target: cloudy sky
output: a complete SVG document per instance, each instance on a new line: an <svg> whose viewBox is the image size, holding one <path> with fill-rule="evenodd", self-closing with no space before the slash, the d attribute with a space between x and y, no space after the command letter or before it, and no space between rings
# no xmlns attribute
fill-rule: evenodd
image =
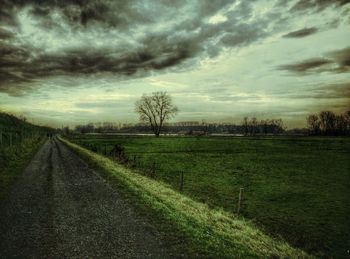
<svg viewBox="0 0 350 259"><path fill-rule="evenodd" d="M0 0L0 109L25 115L38 123L46 123L54 126L71 125L92 121L137 122L137 116L134 111L134 103L142 94L165 90L171 94L180 111L175 121L196 120L238 122L245 116L263 118L282 118L288 127L305 126L305 115L325 109L342 112L350 108L350 0L245 0L149 0L145 1L129 0L36 0Z"/></svg>

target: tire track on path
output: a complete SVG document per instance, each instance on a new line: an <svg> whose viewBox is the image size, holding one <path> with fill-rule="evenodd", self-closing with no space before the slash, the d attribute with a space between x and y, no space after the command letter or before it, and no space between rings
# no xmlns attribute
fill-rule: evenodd
<svg viewBox="0 0 350 259"><path fill-rule="evenodd" d="M164 243L161 235L148 221L137 213L132 206L119 195L117 191L113 190L104 179L92 170L81 159L58 140L54 139L47 141L35 156L13 189L7 200L0 202L0 258L170 258L179 257Z"/></svg>

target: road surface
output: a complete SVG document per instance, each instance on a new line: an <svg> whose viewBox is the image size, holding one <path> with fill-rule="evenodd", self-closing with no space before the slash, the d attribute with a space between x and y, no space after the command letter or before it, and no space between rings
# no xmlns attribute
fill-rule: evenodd
<svg viewBox="0 0 350 259"><path fill-rule="evenodd" d="M160 234L146 219L141 216L103 179L87 166L82 160L59 141L54 139L47 141L35 156L18 181L7 199L0 203L0 258L163 258L176 257L164 243Z"/></svg>

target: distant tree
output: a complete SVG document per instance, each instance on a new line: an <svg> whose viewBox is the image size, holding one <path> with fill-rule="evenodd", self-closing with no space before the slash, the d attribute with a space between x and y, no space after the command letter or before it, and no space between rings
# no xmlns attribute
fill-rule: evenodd
<svg viewBox="0 0 350 259"><path fill-rule="evenodd" d="M75 131L78 132L83 133L81 134L89 133L93 133L95 131L95 127L94 127L93 123L89 123L85 125L78 125L75 127Z"/></svg>
<svg viewBox="0 0 350 259"><path fill-rule="evenodd" d="M70 134L70 130L68 126L66 126L62 128L62 130L63 134L68 135Z"/></svg>
<svg viewBox="0 0 350 259"><path fill-rule="evenodd" d="M321 135L350 135L350 111L346 111L345 113L341 114L336 114L331 111L321 111L318 115L314 114L307 117L307 123L309 131L315 135L323 134Z"/></svg>
<svg viewBox="0 0 350 259"><path fill-rule="evenodd" d="M258 131L258 122L256 118L254 116L248 123L249 132L251 135L255 135Z"/></svg>
<svg viewBox="0 0 350 259"><path fill-rule="evenodd" d="M347 126L346 127L346 133L349 134L350 134L350 109L348 112L347 110L344 114L344 118L346 122Z"/></svg>
<svg viewBox="0 0 350 259"><path fill-rule="evenodd" d="M310 129L311 134L316 135L320 133L320 121L318 115L312 114L307 117L307 124L309 131Z"/></svg>
<svg viewBox="0 0 350 259"><path fill-rule="evenodd" d="M347 110L344 114L344 117L348 120L346 121L350 121L350 109L348 112Z"/></svg>
<svg viewBox="0 0 350 259"><path fill-rule="evenodd" d="M279 134L285 132L285 128L282 119L270 119L262 120L258 121L257 118L254 117L250 119L248 117L244 117L242 123L241 130L244 134L245 135L266 134Z"/></svg>
<svg viewBox="0 0 350 259"><path fill-rule="evenodd" d="M347 132L348 126L348 122L345 116L345 114L339 114L341 115L336 115L335 120L334 131L336 135L345 135Z"/></svg>
<svg viewBox="0 0 350 259"><path fill-rule="evenodd" d="M244 117L242 124L243 125L244 135L248 135L249 131L249 126L248 117Z"/></svg>
<svg viewBox="0 0 350 259"><path fill-rule="evenodd" d="M139 115L140 121L146 123L150 125L156 137L159 137L161 131L165 121L175 116L178 111L178 109L172 102L171 96L165 92L155 92L151 94L153 95L148 95L144 94L141 99L136 102L135 106L135 110Z"/></svg>
<svg viewBox="0 0 350 259"><path fill-rule="evenodd" d="M320 122L320 126L323 133L327 135L331 135L335 133L335 129L336 117L335 113L331 111L321 111L319 114Z"/></svg>
<svg viewBox="0 0 350 259"><path fill-rule="evenodd" d="M270 124L272 128L272 132L275 134L279 134L285 132L286 127L284 126L283 121L282 119L273 119L275 120L271 120L268 124Z"/></svg>

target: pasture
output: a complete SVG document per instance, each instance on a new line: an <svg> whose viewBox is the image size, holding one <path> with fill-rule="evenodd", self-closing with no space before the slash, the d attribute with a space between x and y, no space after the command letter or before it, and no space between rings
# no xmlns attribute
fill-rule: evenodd
<svg viewBox="0 0 350 259"><path fill-rule="evenodd" d="M175 190L179 189L181 172L184 176L183 193L196 200L205 203L214 208L219 208L235 214L237 210L239 189L244 188L240 215L255 222L269 233L284 239L293 245L319 256L326 255L345 257L350 246L350 229L348 217L350 213L350 142L350 138L320 137L164 137L156 138L148 136L79 135L72 139L77 143L101 153L109 154L115 144L122 146L129 161L125 164L144 174L170 185Z"/></svg>

